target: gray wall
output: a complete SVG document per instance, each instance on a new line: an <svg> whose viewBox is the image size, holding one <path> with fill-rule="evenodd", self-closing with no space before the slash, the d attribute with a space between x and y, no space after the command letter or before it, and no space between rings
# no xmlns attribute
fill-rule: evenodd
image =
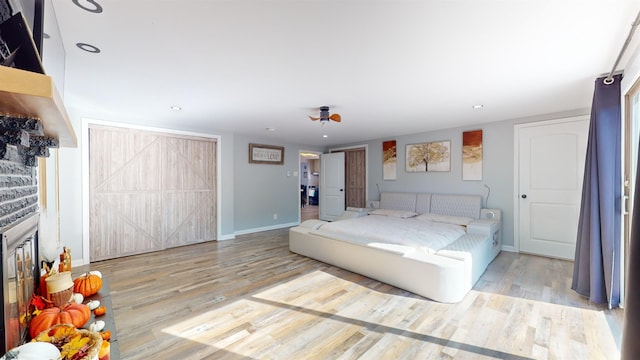
<svg viewBox="0 0 640 360"><path fill-rule="evenodd" d="M396 191L473 194L483 195L483 207L502 209L503 218L503 244L511 248L514 244L513 206L515 193L514 184L514 125L528 122L558 119L565 117L588 114L588 108L562 113L545 115L529 118L487 123L466 127L461 127L401 136L377 139L368 142L368 200L379 200L377 185L383 191ZM444 140L451 140L451 172L409 173L405 171L405 145L410 144ZM483 129L483 181L462 181L462 133L465 131ZM397 143L397 180L382 180L382 142L395 139ZM486 184L491 190L487 203L487 189Z"/></svg>
<svg viewBox="0 0 640 360"><path fill-rule="evenodd" d="M300 204L299 195L300 183L299 150L322 151L320 148L288 143L286 144L276 143L270 139L253 138L236 135L234 149L234 215L235 233L239 234L296 225L299 220ZM284 146L284 165L258 164L248 164L248 151L249 143L253 143ZM277 213L277 220L273 215Z"/></svg>

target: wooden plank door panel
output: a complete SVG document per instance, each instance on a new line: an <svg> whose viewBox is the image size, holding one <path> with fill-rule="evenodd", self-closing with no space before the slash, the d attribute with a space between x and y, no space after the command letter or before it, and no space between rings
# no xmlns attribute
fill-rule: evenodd
<svg viewBox="0 0 640 360"><path fill-rule="evenodd" d="M216 142L211 139L152 132L126 128L102 126L92 126L89 131L90 213L90 260L94 261L159 250L171 247L216 239Z"/></svg>
<svg viewBox="0 0 640 360"><path fill-rule="evenodd" d="M98 194L93 197L90 219L100 219L100 221L90 221L91 247L90 255L92 261L98 261L123 256L159 250L163 248L161 233L161 226L159 213L160 207L160 194L139 193L141 194Z"/></svg>
<svg viewBox="0 0 640 360"><path fill-rule="evenodd" d="M166 237L166 247L172 247L215 239L215 226L216 222L215 203L215 142L188 138L168 138L165 150L165 167L163 171L164 186L165 190L163 208L163 224Z"/></svg>
<svg viewBox="0 0 640 360"><path fill-rule="evenodd" d="M113 130L103 127L90 129L90 188L98 191L107 193L133 191L160 191L160 178L156 176L149 176L154 170L160 168L161 160L161 139L156 135L130 134L117 128Z"/></svg>
<svg viewBox="0 0 640 360"><path fill-rule="evenodd" d="M211 141L186 138L168 138L165 153L165 165L163 179L164 183L163 187L167 190L201 190L215 191L215 182L216 174L215 163L216 143Z"/></svg>
<svg viewBox="0 0 640 360"><path fill-rule="evenodd" d="M215 239L215 213L213 205L213 193L206 191L201 192L195 191L188 192L169 192L164 195L164 210L162 226L166 235L165 247L172 247L213 240Z"/></svg>
<svg viewBox="0 0 640 360"><path fill-rule="evenodd" d="M90 200L90 235L91 241L90 258L94 261L163 249L159 213L161 197L161 184L158 176L148 176L161 166L161 141L158 135L129 131L121 128L98 127L90 129Z"/></svg>
<svg viewBox="0 0 640 360"><path fill-rule="evenodd" d="M346 182L345 186L346 204L347 207L366 207L366 154L364 148L345 151Z"/></svg>

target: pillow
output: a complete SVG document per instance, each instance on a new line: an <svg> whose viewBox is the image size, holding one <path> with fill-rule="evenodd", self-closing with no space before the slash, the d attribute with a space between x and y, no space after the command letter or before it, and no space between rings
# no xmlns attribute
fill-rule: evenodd
<svg viewBox="0 0 640 360"><path fill-rule="evenodd" d="M370 215L379 215L392 217L403 218L410 218L415 216L419 214L416 213L411 211L402 210L384 209L374 209L369 212Z"/></svg>
<svg viewBox="0 0 640 360"><path fill-rule="evenodd" d="M415 219L437 222L466 226L471 222L475 220L475 219L468 217L463 217L447 215L431 213L424 213L420 215Z"/></svg>

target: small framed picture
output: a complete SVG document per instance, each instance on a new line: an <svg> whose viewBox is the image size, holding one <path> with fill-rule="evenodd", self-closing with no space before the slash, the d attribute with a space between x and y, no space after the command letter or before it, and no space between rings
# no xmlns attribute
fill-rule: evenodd
<svg viewBox="0 0 640 360"><path fill-rule="evenodd" d="M255 144L249 143L249 163L257 164L261 164L284 165L284 147L278 146L267 145L259 144Z"/></svg>

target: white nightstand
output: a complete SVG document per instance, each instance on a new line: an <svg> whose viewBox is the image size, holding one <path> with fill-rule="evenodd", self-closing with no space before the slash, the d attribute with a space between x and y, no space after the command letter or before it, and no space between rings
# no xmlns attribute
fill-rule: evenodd
<svg viewBox="0 0 640 360"><path fill-rule="evenodd" d="M483 219L479 220L475 220L471 222L467 225L467 234L480 234L492 237L494 246L501 245L502 242L501 237L501 227L502 223L498 220L486 220Z"/></svg>

